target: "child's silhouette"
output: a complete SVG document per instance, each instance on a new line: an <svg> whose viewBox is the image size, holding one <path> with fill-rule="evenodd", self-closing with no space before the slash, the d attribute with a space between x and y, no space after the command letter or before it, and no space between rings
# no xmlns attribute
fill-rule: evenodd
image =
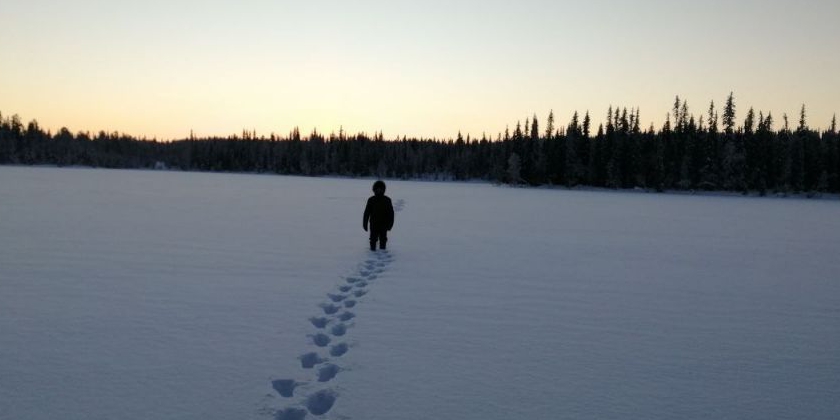
<svg viewBox="0 0 840 420"><path fill-rule="evenodd" d="M366 232L370 224L370 250L376 250L377 240L379 243L379 249L386 249L387 237L387 232L393 227L394 219L394 212L391 199L384 194L386 187L384 181L378 180L373 185L374 196L372 196L368 199L363 218L363 227Z"/></svg>

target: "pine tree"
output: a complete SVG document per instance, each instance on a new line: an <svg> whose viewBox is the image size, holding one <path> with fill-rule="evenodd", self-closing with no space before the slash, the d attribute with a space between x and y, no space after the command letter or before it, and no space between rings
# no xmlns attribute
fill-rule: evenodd
<svg viewBox="0 0 840 420"><path fill-rule="evenodd" d="M545 138L550 140L553 136L554 132L554 117L553 110L551 110L548 116L547 121L547 125L545 133Z"/></svg>
<svg viewBox="0 0 840 420"><path fill-rule="evenodd" d="M753 134L755 123L754 118L755 120L754 109L751 107L748 112L744 124L744 130L745 134L749 135Z"/></svg>
<svg viewBox="0 0 840 420"><path fill-rule="evenodd" d="M715 107L714 101L711 101L708 113L709 132L715 134L717 133L718 129L718 122L717 113Z"/></svg>
<svg viewBox="0 0 840 420"><path fill-rule="evenodd" d="M589 113L587 109L583 122L583 136L588 139L590 136L590 129L591 121Z"/></svg>
<svg viewBox="0 0 840 420"><path fill-rule="evenodd" d="M734 133L736 112L736 109L734 101L734 95L731 91L727 100L723 116L723 121L725 133L730 135Z"/></svg>
<svg viewBox="0 0 840 420"><path fill-rule="evenodd" d="M680 112L681 112L681 102L679 96L676 96L672 111L673 111L674 121L674 130L680 132L678 131L682 131L681 122L682 120Z"/></svg>
<svg viewBox="0 0 840 420"><path fill-rule="evenodd" d="M667 114L666 115L666 119L660 132L668 134L671 132L671 114L669 113Z"/></svg>
<svg viewBox="0 0 840 420"><path fill-rule="evenodd" d="M799 131L804 131L808 129L806 122L806 108L804 103L801 108L799 125L798 130Z"/></svg>
<svg viewBox="0 0 840 420"><path fill-rule="evenodd" d="M613 125L614 129L619 129L617 128L621 127L620 120L620 116L619 109L617 106L614 111L613 119L614 117Z"/></svg>
<svg viewBox="0 0 840 420"><path fill-rule="evenodd" d="M625 108L623 108L621 116L619 121L620 123L620 128L621 132L625 134L629 133L631 125L630 124L628 118L628 114L626 106Z"/></svg>
<svg viewBox="0 0 840 420"><path fill-rule="evenodd" d="M537 140L539 136L539 125L536 114L534 114L532 118L531 130L530 135L532 140Z"/></svg>
<svg viewBox="0 0 840 420"><path fill-rule="evenodd" d="M582 130L580 129L578 112L575 111L569 124L567 128L567 136L577 136Z"/></svg>
<svg viewBox="0 0 840 420"><path fill-rule="evenodd" d="M633 126L632 130L634 134L639 134L640 132L640 109L636 108Z"/></svg>

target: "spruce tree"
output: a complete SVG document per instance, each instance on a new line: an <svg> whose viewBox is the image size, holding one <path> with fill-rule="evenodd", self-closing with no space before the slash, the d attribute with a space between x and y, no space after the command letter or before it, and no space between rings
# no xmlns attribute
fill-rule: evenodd
<svg viewBox="0 0 840 420"><path fill-rule="evenodd" d="M751 107L748 112L744 124L744 130L745 134L750 135L753 133L755 124L754 118L755 119L754 109Z"/></svg>
<svg viewBox="0 0 840 420"><path fill-rule="evenodd" d="M632 130L634 134L639 134L640 132L640 109L637 107L635 111L635 115L634 119L633 128ZM587 116L588 118L588 113Z"/></svg>
<svg viewBox="0 0 840 420"><path fill-rule="evenodd" d="M680 123L681 122L681 118L680 114L681 110L681 102L679 96L676 96L672 111L674 118L674 131L682 131Z"/></svg>
<svg viewBox="0 0 840 420"><path fill-rule="evenodd" d="M798 131L803 131L807 130L806 117L806 108L804 103L801 108L799 124Z"/></svg>
<svg viewBox="0 0 840 420"><path fill-rule="evenodd" d="M590 129L591 121L589 113L589 111L587 110L583 121L583 125L582 129L584 138L589 138L590 136Z"/></svg>
<svg viewBox="0 0 840 420"><path fill-rule="evenodd" d="M727 99L725 108L723 116L723 121L725 133L730 135L734 133L736 112L736 109L734 101L734 95L731 91Z"/></svg>
<svg viewBox="0 0 840 420"><path fill-rule="evenodd" d="M547 123L545 134L545 138L547 139L551 139L553 135L554 129L554 117L553 110L551 110L547 118L546 125Z"/></svg>
<svg viewBox="0 0 840 420"><path fill-rule="evenodd" d="M629 133L631 127L630 123L628 119L628 114L626 106L625 108L623 108L621 116L619 122L620 122L620 126L621 132L625 134Z"/></svg>
<svg viewBox="0 0 840 420"><path fill-rule="evenodd" d="M539 125L536 114L534 114L532 118L531 130L530 135L532 140L537 140L539 136Z"/></svg>
<svg viewBox="0 0 840 420"><path fill-rule="evenodd" d="M617 128L621 127L620 120L619 108L617 106L614 111L614 115L613 116L614 120L613 125L614 129L619 129Z"/></svg>
<svg viewBox="0 0 840 420"><path fill-rule="evenodd" d="M718 122L717 113L715 107L714 101L711 101L708 113L709 132L715 134L717 133L718 129Z"/></svg>
<svg viewBox="0 0 840 420"><path fill-rule="evenodd" d="M579 120L578 113L579 112L575 111L569 124L567 128L567 136L576 136L582 131L579 126Z"/></svg>

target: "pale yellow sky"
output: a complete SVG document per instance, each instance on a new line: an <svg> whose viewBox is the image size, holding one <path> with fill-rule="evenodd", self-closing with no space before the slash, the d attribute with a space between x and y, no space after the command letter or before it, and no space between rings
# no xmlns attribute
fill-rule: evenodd
<svg viewBox="0 0 840 420"><path fill-rule="evenodd" d="M74 131L116 131L159 139L185 138L193 130L198 136L238 134L244 129L284 135L296 125L306 134L316 127L321 131L383 132L387 139L402 135L451 139L460 131L480 137L483 131L492 136L536 113L543 125L548 111L553 109L561 126L577 111L590 111L596 123L604 119L608 105L640 107L643 124L660 126L677 95L688 100L693 113L704 114L711 99L720 105L731 90L735 92L739 122L750 106L773 113L778 124L786 111L796 122L801 104L806 103L811 127L826 127L840 107L840 24L840 3L816 1L616 1L353 1L202 1L152 0L140 2L29 0L5 0L0 20L4 54L0 66L0 111L5 117L14 113L54 131L63 125Z"/></svg>

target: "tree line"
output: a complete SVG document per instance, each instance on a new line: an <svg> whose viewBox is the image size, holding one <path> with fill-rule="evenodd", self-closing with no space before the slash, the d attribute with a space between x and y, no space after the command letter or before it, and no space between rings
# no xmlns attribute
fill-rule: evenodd
<svg viewBox="0 0 840 420"><path fill-rule="evenodd" d="M408 179L484 180L512 184L535 185L587 186L619 189L638 188L653 190L706 190L769 193L795 193L840 192L840 141L834 116L827 130L815 131L807 125L805 105L794 127L784 114L778 128L774 116L749 109L740 124L737 119L734 97L731 93L719 113L714 102L698 117L689 111L688 102L677 97L662 127L640 128L640 109L609 107L605 121L595 126L588 111L582 116L576 111L565 126L556 125L553 110L542 125L535 114L492 138L484 135L479 139L461 136L447 140L408 138L384 139L381 132L370 136L364 133L348 134L342 131L325 135L315 131L304 137L297 128L284 137L271 134L268 138L249 131L225 137L189 138L166 142L142 139L119 133L75 133L63 128L56 133L43 130L34 119L24 126L18 116L4 117L0 113L0 164L79 166L115 168L165 168L189 171L253 172L316 176L322 175L367 176Z"/></svg>

